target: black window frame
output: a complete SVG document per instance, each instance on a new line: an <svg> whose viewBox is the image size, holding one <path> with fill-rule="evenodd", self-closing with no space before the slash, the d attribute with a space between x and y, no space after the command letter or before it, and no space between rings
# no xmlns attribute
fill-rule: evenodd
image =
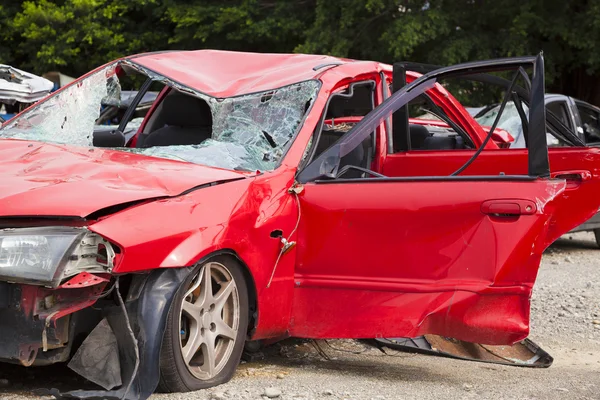
<svg viewBox="0 0 600 400"><path fill-rule="evenodd" d="M513 176L500 175L496 176L484 176L485 180L493 179L508 180L526 180L550 177L550 173L546 135L546 114L544 86L544 61L541 53L536 56L520 57L471 62L442 68L426 73L411 83L398 90L366 116L332 146L310 162L295 177L299 183L341 181L337 176L341 158L351 151L371 132L387 118L395 113L413 99L432 88L439 78L493 72L503 70L516 70L520 72L524 67L533 67L531 86L529 113L529 145L527 149L528 161L528 174ZM418 180L461 180L474 178L458 175L464 166L453 175L444 177L418 177ZM361 178L371 182L386 180L412 180L403 178L375 177L371 178ZM479 153L475 152L474 157L464 165L469 165ZM514 89L515 78L511 83L510 90ZM359 180L353 179L348 181L355 182ZM477 177L480 181L483 177Z"/></svg>

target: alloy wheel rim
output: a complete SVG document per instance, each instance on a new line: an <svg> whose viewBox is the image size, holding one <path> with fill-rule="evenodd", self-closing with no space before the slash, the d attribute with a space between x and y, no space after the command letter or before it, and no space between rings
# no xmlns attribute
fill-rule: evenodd
<svg viewBox="0 0 600 400"><path fill-rule="evenodd" d="M179 321L180 347L185 364L192 375L201 380L207 380L213 378L223 369L232 353L239 327L240 309L238 290L234 279L229 270L222 264L215 262L209 262L200 268L192 280L183 298Z"/></svg>

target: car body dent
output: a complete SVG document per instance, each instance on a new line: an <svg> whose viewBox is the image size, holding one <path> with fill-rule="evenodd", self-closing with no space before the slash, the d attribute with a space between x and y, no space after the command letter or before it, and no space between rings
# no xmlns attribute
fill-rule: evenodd
<svg viewBox="0 0 600 400"><path fill-rule="evenodd" d="M291 233L297 219L297 206L294 198L285 190L293 184L293 169L280 174L267 173L254 177L209 187L174 198L159 200L133 207L90 225L89 229L115 242L123 251L113 273L122 274L139 272L160 268L173 268L193 265L203 258L222 251L229 252L239 258L248 269L253 279L254 290L258 297L259 318L254 336L258 338L278 336L287 331L291 306L295 255L294 250L282 257L277 267L277 274L270 287L266 287L280 250L280 241L269 236L273 230L282 230L285 236Z"/></svg>
<svg viewBox="0 0 600 400"><path fill-rule="evenodd" d="M2 162L0 187L2 216L72 216L85 217L100 209L119 204L148 199L176 196L191 188L214 182L244 178L250 174L155 158L118 151L99 149L90 149L17 140L0 140L0 155Z"/></svg>

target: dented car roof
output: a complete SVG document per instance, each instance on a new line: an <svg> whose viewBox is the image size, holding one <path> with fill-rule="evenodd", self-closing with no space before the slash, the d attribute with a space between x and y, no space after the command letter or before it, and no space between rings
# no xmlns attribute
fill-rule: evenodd
<svg viewBox="0 0 600 400"><path fill-rule="evenodd" d="M194 89L213 97L229 97L268 90L315 78L322 74L324 66L365 62L320 55L292 54L268 54L210 50L197 50L195 51L174 51L142 54L128 57L126 59L154 72L168 77L183 85Z"/></svg>

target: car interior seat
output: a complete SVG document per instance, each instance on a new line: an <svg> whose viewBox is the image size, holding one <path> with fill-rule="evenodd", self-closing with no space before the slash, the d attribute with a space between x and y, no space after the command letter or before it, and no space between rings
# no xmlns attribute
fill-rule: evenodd
<svg viewBox="0 0 600 400"><path fill-rule="evenodd" d="M428 130L426 126L415 124L409 124L409 130L411 142L411 148L415 150L440 150L461 149L465 149L465 143L463 138L459 135L445 136L436 136Z"/></svg>
<svg viewBox="0 0 600 400"><path fill-rule="evenodd" d="M163 101L159 119L161 126L145 135L141 135L138 140L137 147L144 147L199 144L212 136L212 116L210 108L206 101L199 98L178 92L173 90L167 95Z"/></svg>
<svg viewBox="0 0 600 400"><path fill-rule="evenodd" d="M411 149L424 149L425 142L428 138L432 137L432 135L425 126L416 124L409 124L409 130L411 145Z"/></svg>

